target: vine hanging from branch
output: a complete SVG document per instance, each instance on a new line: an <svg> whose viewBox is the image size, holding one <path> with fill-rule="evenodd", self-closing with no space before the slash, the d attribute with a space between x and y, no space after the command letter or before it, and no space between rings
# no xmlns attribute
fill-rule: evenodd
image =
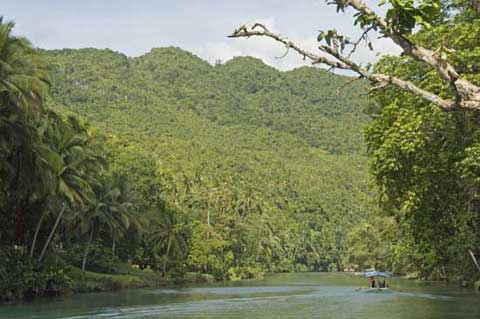
<svg viewBox="0 0 480 319"><path fill-rule="evenodd" d="M413 0L396 0L390 2L391 6L388 10L385 18L380 17L362 0L331 0L327 3L337 5L337 11L343 11L349 6L356 11L354 24L360 26L363 30L361 37L355 42L333 30L321 32L318 37L319 42L325 42L318 47L323 55L312 53L300 47L282 35L271 31L264 24L256 23L250 27L244 25L236 29L229 37L233 38L268 37L285 45L287 51L291 49L302 55L304 59L309 59L312 64L323 64L335 69L349 70L370 81L376 89L392 85L426 100L436 105L446 111L461 109L480 110L480 87L462 77L448 61L445 56L436 51L431 51L416 44L408 38L417 24L427 28L430 26L430 22L436 15L440 7L439 0L429 0L417 1L417 6ZM389 38L402 49L403 54L423 63L436 70L444 82L448 84L454 94L454 99L445 99L434 93L423 89L410 81L384 74L373 73L367 68L351 59L352 53L363 39L371 49L371 43L367 41L369 31L375 31L385 38ZM343 53L348 45L353 47L348 54ZM379 4L385 4L385 0Z"/></svg>

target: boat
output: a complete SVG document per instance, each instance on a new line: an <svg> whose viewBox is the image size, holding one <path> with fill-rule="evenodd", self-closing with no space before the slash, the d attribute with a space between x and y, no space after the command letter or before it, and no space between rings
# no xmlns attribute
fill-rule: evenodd
<svg viewBox="0 0 480 319"><path fill-rule="evenodd" d="M386 284L384 279L383 283L384 283L385 287L361 287L355 288L355 291L366 292L382 292L389 291L390 287ZM390 278L392 273L388 272L381 272L370 269L363 273L363 276L368 278L377 277Z"/></svg>

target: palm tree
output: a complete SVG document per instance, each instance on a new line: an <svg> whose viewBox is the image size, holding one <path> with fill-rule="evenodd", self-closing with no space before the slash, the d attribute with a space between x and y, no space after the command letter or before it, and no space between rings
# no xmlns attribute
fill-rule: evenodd
<svg viewBox="0 0 480 319"><path fill-rule="evenodd" d="M136 214L136 207L135 205L136 199L126 176L120 175L115 175L110 179L111 183L109 187L115 191L111 192L113 204L111 208L113 213L112 217L115 219L115 223L111 223L108 225L117 225L117 227L110 227L109 230L112 238L112 254L116 253L115 252L116 241L122 237L126 231L130 228L136 229L138 231L143 228L137 215Z"/></svg>
<svg viewBox="0 0 480 319"><path fill-rule="evenodd" d="M123 176L115 175L111 177L105 177L101 186L97 188L97 202L85 211L80 211L73 216L71 225L74 229L78 229L81 234L88 234L88 238L87 243L82 261L82 270L85 270L86 265L89 252L94 236L103 228L109 232L112 238L112 252L114 252L115 242L131 225L140 228L138 220L134 214L135 210L133 193L131 191L127 179Z"/></svg>
<svg viewBox="0 0 480 319"><path fill-rule="evenodd" d="M2 105L13 105L25 113L29 113L35 110L37 111L41 110L43 101L48 93L50 83L47 71L39 56L33 48L28 40L24 38L13 36L12 31L15 25L12 21L4 22L3 17L0 17L0 94L2 101Z"/></svg>
<svg viewBox="0 0 480 319"><path fill-rule="evenodd" d="M160 219L154 226L154 230L150 234L150 239L153 243L154 250L163 252L162 276L165 276L167 264L172 255L182 254L185 250L186 245L183 237L179 234L178 229L179 224L177 218L177 213L173 210L167 209L161 212Z"/></svg>
<svg viewBox="0 0 480 319"><path fill-rule="evenodd" d="M47 250L55 232L67 209L76 206L84 207L88 204L94 203L96 199L93 187L99 184L97 177L100 171L106 164L98 149L96 149L94 141L83 124L76 118L72 116L65 117L53 111L49 111L48 115L51 123L44 129L43 136L45 144L41 145L38 150L45 164L51 171L55 185L53 193L53 197L60 199L63 204L39 257L37 262L41 262ZM35 236L31 251L32 255L35 247L36 238ZM41 218L37 227L38 230L44 218Z"/></svg>
<svg viewBox="0 0 480 319"><path fill-rule="evenodd" d="M35 124L43 110L43 101L48 92L50 82L45 67L37 53L25 38L17 37L12 34L14 23L4 21L3 17L0 17L0 177L0 189L2 193L2 201L11 203L8 211L14 211L14 217L9 219L16 221L16 228L21 228L25 218L24 206L27 205L33 192L43 189L42 181L43 173L37 166L38 162L33 149L39 142L35 128Z"/></svg>
<svg viewBox="0 0 480 319"><path fill-rule="evenodd" d="M262 202L257 193L254 189L250 183L241 183L244 184L245 190L240 190L235 192L234 201L233 206L234 204L234 209L242 219L244 218L253 212L262 213Z"/></svg>

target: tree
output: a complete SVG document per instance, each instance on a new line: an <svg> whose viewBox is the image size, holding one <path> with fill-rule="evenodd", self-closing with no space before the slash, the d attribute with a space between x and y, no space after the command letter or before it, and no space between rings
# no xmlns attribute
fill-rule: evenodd
<svg viewBox="0 0 480 319"><path fill-rule="evenodd" d="M41 117L43 110L43 105L50 83L42 59L25 38L17 37L12 34L14 22L6 22L0 16L0 174L2 178L0 182L0 208L6 212L14 212L12 217L6 219L4 223L15 223L10 227L5 227L6 232L15 232L15 240L17 244L25 244L27 216L26 209L31 202L33 192L40 192L44 186L44 174L39 168L40 162L35 148L39 143L39 137L35 128L37 120Z"/></svg>
<svg viewBox="0 0 480 319"><path fill-rule="evenodd" d="M41 110L43 101L48 92L50 81L43 62L37 52L36 53L27 39L20 37L13 36L12 31L15 25L13 22L5 22L3 17L0 17L0 60L2 64L0 71L1 80L0 87L2 102L2 106L11 105L21 110L26 114L31 114L34 110L38 111Z"/></svg>
<svg viewBox="0 0 480 319"><path fill-rule="evenodd" d="M364 131L372 157L372 173L379 186L383 210L394 217L401 232L393 250L396 263L405 270L412 272L418 271L419 276L447 279L457 276L469 276L477 270L471 260L469 250L478 255L480 221L478 217L478 180L479 172L473 163L478 161L479 113L466 110L445 113L431 105L393 88L375 92L373 97L378 107L372 111L376 119ZM480 41L476 35L480 30L480 15L467 10L460 10L449 20L440 22L431 28L423 30L412 36L415 41L430 48L447 46L456 52L448 57L462 75L475 83L480 83L478 68ZM374 67L379 71L416 81L430 90L441 90L442 82L436 75L415 61L402 61L402 57L385 57Z"/></svg>
<svg viewBox="0 0 480 319"><path fill-rule="evenodd" d="M165 276L168 262L171 261L171 256L185 256L186 252L186 244L184 239L179 232L179 225L177 217L177 212L171 209L166 209L160 212L160 219L154 224L152 232L148 235L150 240L153 244L153 249L158 253L162 254L162 275Z"/></svg>
<svg viewBox="0 0 480 319"><path fill-rule="evenodd" d="M72 216L70 227L79 231L80 234L88 234L88 237L82 261L82 271L85 271L89 251L95 235L98 235L102 229L111 235L112 243L112 253L114 253L115 243L132 224L139 228L139 224L135 213L134 198L129 186L128 182L123 176L117 175L113 176L107 176L103 178L103 183L96 187L96 202L91 205L85 210L80 210Z"/></svg>
<svg viewBox="0 0 480 319"><path fill-rule="evenodd" d="M192 229L191 248L187 259L187 263L192 270L212 274L219 279L224 279L227 273L227 271L232 265L234 257L227 239L225 235L220 232L212 232L211 227L203 223L196 221L191 224Z"/></svg>
<svg viewBox="0 0 480 319"><path fill-rule="evenodd" d="M97 177L100 170L106 164L93 139L89 134L85 126L75 116L69 116L65 118L57 112L49 111L49 124L46 128L43 136L46 144L42 146L40 150L47 165L51 170L53 175L53 181L55 185L52 196L57 199L61 206L61 209L39 256L38 262L41 263L49 246L55 232L69 205L71 208L77 206L82 207L95 202L96 198L93 189L98 183ZM37 227L39 227L43 219L41 218ZM32 243L32 252L35 246Z"/></svg>

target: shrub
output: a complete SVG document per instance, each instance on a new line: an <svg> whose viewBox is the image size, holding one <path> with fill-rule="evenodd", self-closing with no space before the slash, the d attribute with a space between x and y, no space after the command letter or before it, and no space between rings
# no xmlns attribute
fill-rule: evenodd
<svg viewBox="0 0 480 319"><path fill-rule="evenodd" d="M9 247L0 249L0 260L3 260L0 264L0 301L7 302L29 298L39 295L50 294L50 293L59 294L66 288L71 287L72 281L70 277L64 269L54 264L46 266L42 268L37 268L31 258L27 255L22 247Z"/></svg>
<svg viewBox="0 0 480 319"><path fill-rule="evenodd" d="M93 242L91 245L88 256L86 265L86 269L91 271L105 273L116 273L116 265L120 262L119 258L112 253L111 248L103 246L100 242ZM76 244L70 249L66 256L66 260L68 260L73 265L80 268L81 267L85 249L85 244Z"/></svg>
<svg viewBox="0 0 480 319"><path fill-rule="evenodd" d="M227 274L227 278L230 280L235 281L247 279L262 279L264 275L264 272L259 268L257 267L245 266L243 267L233 267L228 269Z"/></svg>

